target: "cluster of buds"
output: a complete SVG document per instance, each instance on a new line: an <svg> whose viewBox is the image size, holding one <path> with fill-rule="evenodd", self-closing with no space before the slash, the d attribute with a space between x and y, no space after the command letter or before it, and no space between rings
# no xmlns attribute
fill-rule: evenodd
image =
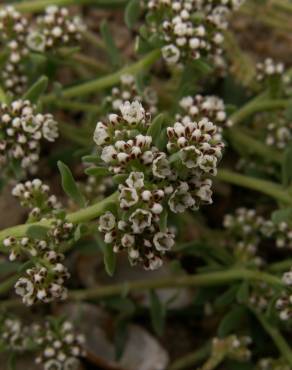
<svg viewBox="0 0 292 370"><path fill-rule="evenodd" d="M36 359L36 363L43 365L44 370L78 370L80 363L79 358L84 356L85 354L83 347L85 340L84 336L81 334L76 334L72 323L68 321L58 322L47 321L42 327L37 325L34 326L34 335L36 338L36 344L40 347L41 353Z"/></svg>
<svg viewBox="0 0 292 370"><path fill-rule="evenodd" d="M11 351L16 352L21 352L27 349L29 341L29 328L23 325L21 321L15 317L11 317L3 316L0 322L0 344L1 348Z"/></svg>
<svg viewBox="0 0 292 370"><path fill-rule="evenodd" d="M261 229L263 226L265 221L264 218L258 215L257 214L256 210L242 207L235 210L235 214L228 214L224 216L223 224L228 233L230 237L230 242L231 246L234 250L234 253L237 259L243 262L252 260L260 265L261 261L256 255L258 246L262 238Z"/></svg>
<svg viewBox="0 0 292 370"><path fill-rule="evenodd" d="M111 194L114 189L114 185L113 181L111 177L108 177L98 178L94 176L88 176L85 183L81 183L80 185L83 189L86 196L86 199L91 200L99 200L104 199L105 195L107 194Z"/></svg>
<svg viewBox="0 0 292 370"><path fill-rule="evenodd" d="M4 86L12 95L17 94L22 94L27 84L27 79L23 72L23 67L22 62L28 54L28 49L26 45L26 40L28 33L28 22L23 16L12 7L8 6L0 11L0 40L7 49L7 57L1 72L1 77Z"/></svg>
<svg viewBox="0 0 292 370"><path fill-rule="evenodd" d="M289 271L284 273L282 277L283 282L286 287L286 289L282 291L280 297L277 299L276 304L276 308L279 314L279 318L284 321L290 320L292 317L292 293L291 289L292 285L292 270Z"/></svg>
<svg viewBox="0 0 292 370"><path fill-rule="evenodd" d="M270 358L264 358L258 361L256 369L259 370L292 370L291 366L283 359L282 358L278 359Z"/></svg>
<svg viewBox="0 0 292 370"><path fill-rule="evenodd" d="M17 198L20 202L21 206L27 208L31 209L29 217L31 221L35 221L40 220L43 216L47 216L50 212L61 208L61 204L58 201L56 195L50 195L50 190L49 186L45 184L39 179L34 179L31 181L27 181L24 183L20 183L15 186L12 191L12 195Z"/></svg>
<svg viewBox="0 0 292 370"><path fill-rule="evenodd" d="M269 285L263 282L257 282L253 284L253 285L249 295L249 304L256 310L260 313L265 312L276 293L274 289Z"/></svg>
<svg viewBox="0 0 292 370"><path fill-rule="evenodd" d="M270 220L267 220L264 224L262 229L263 235L274 240L277 248L287 248L291 249L292 247L292 229L291 225L287 222L283 221L278 223L275 223Z"/></svg>
<svg viewBox="0 0 292 370"><path fill-rule="evenodd" d="M67 296L67 290L64 286L65 281L70 277L67 268L63 265L64 256L60 251L62 245L73 239L74 228L73 224L68 222L64 219L60 210L60 204L54 195L49 196L49 187L37 179L21 184L17 184L12 192L20 201L23 206L31 208L30 217L30 221L36 221L40 220L45 221L48 217L53 218L48 227L43 227L36 235L28 233L27 236L20 238L8 237L3 241L4 247L8 248L10 254L9 257L12 261L23 256L25 256L31 260L32 264L18 280L15 285L16 293L21 296L24 304L31 305L38 301L47 303L55 299L65 300Z"/></svg>
<svg viewBox="0 0 292 370"><path fill-rule="evenodd" d="M199 94L193 97L189 96L184 97L180 100L179 104L181 111L176 117L177 120L185 122L198 121L203 118L206 117L212 122L220 129L224 127L232 127L232 122L227 117L225 106L223 100L216 96L203 96Z"/></svg>
<svg viewBox="0 0 292 370"><path fill-rule="evenodd" d="M284 64L280 62L276 62L271 58L267 58L261 63L257 63L256 67L257 71L257 80L259 81L263 81L270 77L277 76L281 78L283 77L284 69Z"/></svg>
<svg viewBox="0 0 292 370"><path fill-rule="evenodd" d="M224 338L214 338L212 342L212 350L211 357L223 356L230 359L238 361L248 361L251 356L251 352L248 348L252 341L249 336L243 336L231 335Z"/></svg>
<svg viewBox="0 0 292 370"><path fill-rule="evenodd" d="M36 107L27 100L16 100L9 104L2 103L0 106L0 162L1 166L9 166L10 163L16 161L25 171L35 172L37 163L39 159L40 149L40 141L43 139L53 143L58 136L58 125L51 114L45 114L37 113Z"/></svg>
<svg viewBox="0 0 292 370"><path fill-rule="evenodd" d="M146 269L155 269L162 265L162 255L174 245L174 235L161 221L168 212L181 213L188 209L197 209L202 204L212 203L211 176L216 174L216 168L222 153L223 143L215 125L205 118L198 122L181 123L177 122L172 126L162 130L169 140L164 149L154 146L152 136L146 134L151 131L151 123L145 110L138 101L124 103L120 108L121 115L111 114L108 123L98 122L94 136L100 158L113 174L118 174L123 178L119 186L119 208L116 215L110 212L105 213L99 220L99 230L105 234L105 242L112 245L114 251L127 250L131 263L142 263Z"/></svg>
<svg viewBox="0 0 292 370"><path fill-rule="evenodd" d="M137 101L143 104L148 111L152 114L157 113L157 107L158 97L155 90L149 86L144 89L142 93L138 93L138 88L134 76L129 74L123 74L120 79L120 85L112 88L110 96L106 97L106 104L109 104L111 112L119 112L122 105L127 101Z"/></svg>
<svg viewBox="0 0 292 370"><path fill-rule="evenodd" d="M284 150L291 141L292 139L292 122L291 122L285 118L280 116L277 117L277 122L275 123L269 123L266 127L266 135L265 140L267 145L276 147L277 149Z"/></svg>
<svg viewBox="0 0 292 370"><path fill-rule="evenodd" d="M188 0L176 1L152 0L147 2L148 13L147 20L149 20L150 32L160 39L163 44L162 52L163 56L167 63L172 64L180 64L187 61L207 57L214 59L220 58L223 52L222 48L222 44L224 40L223 31L228 25L228 18L231 12L236 9L240 5L241 1L214 1Z"/></svg>
<svg viewBox="0 0 292 370"><path fill-rule="evenodd" d="M49 51L65 46L71 46L80 41L82 32L85 29L79 17L70 15L67 8L60 8L54 5L47 7L44 15L39 16L37 19L36 29L29 34L27 39L27 43L30 49L40 52Z"/></svg>

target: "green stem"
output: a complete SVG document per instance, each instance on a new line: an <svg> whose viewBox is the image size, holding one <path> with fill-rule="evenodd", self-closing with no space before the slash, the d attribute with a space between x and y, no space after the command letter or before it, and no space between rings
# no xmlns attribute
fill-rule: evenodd
<svg viewBox="0 0 292 370"><path fill-rule="evenodd" d="M238 147L238 144L244 147L245 150L253 154L253 153L263 157L264 159L268 160L273 163L282 165L283 157L281 153L275 150L255 139L242 130L236 127L235 127L228 130L228 136L234 146L235 151Z"/></svg>
<svg viewBox="0 0 292 370"><path fill-rule="evenodd" d="M206 286L214 286L228 283L239 280L263 281L269 284L280 286L284 285L281 279L272 275L262 272L244 269L230 269L232 270L215 272L192 275L175 276L164 278L149 280L143 280L131 282L126 282L114 285L101 286L84 290L80 290L72 291L69 295L70 299L79 301L80 300L87 300L121 294L126 291L129 292L147 290L151 289L172 288Z"/></svg>
<svg viewBox="0 0 292 370"><path fill-rule="evenodd" d="M268 270L271 272L278 272L287 271L291 269L292 267L292 259L289 259L274 263L273 263L268 266Z"/></svg>
<svg viewBox="0 0 292 370"><path fill-rule="evenodd" d="M53 102L54 105L60 108L66 109L70 111L84 112L89 113L100 113L101 109L101 108L98 104L85 103L77 101L59 99ZM88 142L85 144L88 145Z"/></svg>
<svg viewBox="0 0 292 370"><path fill-rule="evenodd" d="M167 370L182 370L195 365L199 363L209 356L211 349L210 343L208 343L199 349L180 358L173 363Z"/></svg>
<svg viewBox="0 0 292 370"><path fill-rule="evenodd" d="M83 222L90 221L101 215L108 206L116 201L117 197L117 193L113 193L112 195L106 198L100 202L93 205L67 215L67 220L75 224ZM4 230L0 231L0 244L6 237L11 236L18 238L22 237L26 235L28 229L32 226L43 226L47 227L50 226L53 220L52 219L48 219L42 221L30 224L24 224L11 227Z"/></svg>
<svg viewBox="0 0 292 370"><path fill-rule="evenodd" d="M160 50L154 50L145 56L137 62L118 71L109 75L77 85L72 87L66 88L62 91L62 98L71 98L96 92L106 88L114 85L118 83L122 75L127 73L134 74L134 75L141 71L144 71L152 66L160 57ZM42 101L46 103L51 102L59 98L54 94L50 94L43 97Z"/></svg>
<svg viewBox="0 0 292 370"><path fill-rule="evenodd" d="M97 72L108 72L109 70L109 68L103 63L99 62L96 60L92 58L87 56L80 53L75 53L72 57L73 60L84 65L85 66Z"/></svg>
<svg viewBox="0 0 292 370"><path fill-rule="evenodd" d="M274 110L286 108L292 103L290 101L285 99L273 100L266 100L260 101L252 99L251 101L246 104L234 113L230 118L234 125L238 124L247 118L255 113L268 110Z"/></svg>
<svg viewBox="0 0 292 370"><path fill-rule="evenodd" d="M286 359L290 366L292 366L292 352L291 348L284 338L279 330L268 322L262 314L258 314L256 311L252 310L252 311L259 321L265 330L270 336L278 349L282 356Z"/></svg>
<svg viewBox="0 0 292 370"><path fill-rule="evenodd" d="M218 353L217 355L212 357L208 360L205 363L200 369L201 370L213 370L217 368L223 361L225 359L226 353L222 351L223 352Z"/></svg>
<svg viewBox="0 0 292 370"><path fill-rule="evenodd" d="M18 278L18 275L15 275L5 280L4 282L0 283L0 294L6 293L16 282Z"/></svg>
<svg viewBox="0 0 292 370"><path fill-rule="evenodd" d="M103 8L122 7L126 4L128 0L28 0L30 1L25 1L18 3L13 4L14 8L19 11L24 13L28 13L42 11L48 6L53 4L59 6L82 5L91 5L101 7ZM0 9L6 6L11 6L11 2L3 5L0 8Z"/></svg>
<svg viewBox="0 0 292 370"><path fill-rule="evenodd" d="M262 193L270 196L274 198L279 201L292 205L292 198L287 191L286 191L279 185L272 182L251 177L250 177L233 172L229 170L222 169L218 170L217 179L236 185L244 187L261 192Z"/></svg>

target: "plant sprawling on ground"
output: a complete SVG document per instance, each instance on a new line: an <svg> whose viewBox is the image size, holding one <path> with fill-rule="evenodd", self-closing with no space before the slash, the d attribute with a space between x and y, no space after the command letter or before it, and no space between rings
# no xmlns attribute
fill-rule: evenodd
<svg viewBox="0 0 292 370"><path fill-rule="evenodd" d="M286 40L290 38L292 7L290 0L22 0L0 5L0 185L2 194L0 198L0 349L5 369L33 368L48 370L95 369L138 370L218 369L292 370L291 330L292 326L292 205L292 72L288 64L278 60L277 46L272 37L268 41L271 53L264 53L262 45L251 55L238 30L243 25L255 41L263 31ZM156 348L157 359L147 346L147 340ZM135 331L135 348L128 349ZM9 206L2 206L2 200L8 201Z"/></svg>

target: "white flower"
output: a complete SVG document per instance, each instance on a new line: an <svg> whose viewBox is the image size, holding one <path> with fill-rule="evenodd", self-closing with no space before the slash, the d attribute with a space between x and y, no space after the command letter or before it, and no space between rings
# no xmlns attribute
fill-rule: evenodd
<svg viewBox="0 0 292 370"><path fill-rule="evenodd" d="M152 169L153 175L159 178L165 178L169 176L170 176L171 172L170 165L165 153L161 153L158 157L154 159L152 166Z"/></svg>
<svg viewBox="0 0 292 370"><path fill-rule="evenodd" d="M132 229L135 234L139 234L143 232L146 227L150 227L151 226L152 218L152 214L148 211L142 209L138 209L133 213L132 213L129 219L132 224Z"/></svg>
<svg viewBox="0 0 292 370"><path fill-rule="evenodd" d="M135 101L131 103L128 101L126 102L120 106L120 109L123 119L130 124L135 124L139 123L144 120L145 116L145 111L142 105L137 101Z"/></svg>
<svg viewBox="0 0 292 370"><path fill-rule="evenodd" d="M114 146L110 145L103 148L101 155L101 159L106 163L110 163L117 155L117 151L115 150Z"/></svg>
<svg viewBox="0 0 292 370"><path fill-rule="evenodd" d="M15 293L23 297L28 296L32 296L34 292L34 286L30 279L25 278L21 278L16 282L15 287Z"/></svg>
<svg viewBox="0 0 292 370"><path fill-rule="evenodd" d="M170 233L163 232L159 232L154 235L153 242L155 246L158 251L167 251L171 249L173 247L174 243L174 236Z"/></svg>
<svg viewBox="0 0 292 370"><path fill-rule="evenodd" d="M62 370L62 364L58 361L53 359L51 360L50 360L46 362L45 362L44 366L44 370Z"/></svg>
<svg viewBox="0 0 292 370"><path fill-rule="evenodd" d="M286 272L283 274L282 281L283 281L285 285L290 286L292 285L292 271L288 271L290 272Z"/></svg>
<svg viewBox="0 0 292 370"><path fill-rule="evenodd" d="M104 232L110 231L113 230L116 224L116 220L114 215L111 212L107 211L106 213L102 215L99 219L99 231Z"/></svg>
<svg viewBox="0 0 292 370"><path fill-rule="evenodd" d="M215 156L211 155L203 155L198 158L198 164L201 169L206 172L209 172L215 175L217 171L216 167L217 165L217 159Z"/></svg>
<svg viewBox="0 0 292 370"><path fill-rule="evenodd" d="M95 129L94 134L94 138L93 136L95 143L99 146L100 146L106 143L106 139L107 140L109 136L108 133L107 128L102 122L98 122Z"/></svg>
<svg viewBox="0 0 292 370"><path fill-rule="evenodd" d="M77 370L79 368L80 362L79 363L78 359L72 357L68 359L67 359L64 364L64 370Z"/></svg>
<svg viewBox="0 0 292 370"><path fill-rule="evenodd" d="M195 206L195 201L192 197L188 190L189 188L187 184L185 183L181 183L171 196L169 199L168 203L170 208L172 212L176 213L180 213L184 212L187 208L191 208Z"/></svg>
<svg viewBox="0 0 292 370"><path fill-rule="evenodd" d="M54 142L59 135L58 130L58 124L53 118L51 115L47 115L45 118L45 120L42 126L42 133L44 138L50 142Z"/></svg>
<svg viewBox="0 0 292 370"><path fill-rule="evenodd" d="M135 243L135 237L133 235L129 234L124 234L121 240L121 242L122 246L126 248L133 247Z"/></svg>
<svg viewBox="0 0 292 370"><path fill-rule="evenodd" d="M179 60L180 56L180 52L178 48L174 45L173 44L165 46L162 49L162 54L167 63L172 64L176 64Z"/></svg>
<svg viewBox="0 0 292 370"><path fill-rule="evenodd" d="M155 257L154 258L150 260L148 269L151 270L155 270L161 267L163 263L161 258L157 256Z"/></svg>
<svg viewBox="0 0 292 370"><path fill-rule="evenodd" d="M200 150L199 150L194 146L189 146L180 150L181 159L184 165L188 168L194 168L198 167L200 158L202 157L202 154Z"/></svg>
<svg viewBox="0 0 292 370"><path fill-rule="evenodd" d="M137 192L135 188L126 187L124 186L120 186L120 192L119 196L120 206L122 209L127 209L131 207L137 203L139 199Z"/></svg>
<svg viewBox="0 0 292 370"><path fill-rule="evenodd" d="M43 52L45 50L46 44L46 39L45 35L37 31L33 31L28 34L26 42L27 42L27 45L31 50L39 52Z"/></svg>
<svg viewBox="0 0 292 370"><path fill-rule="evenodd" d="M140 189L144 187L144 173L142 172L131 172L127 180L126 179L126 184L130 187L132 187L136 189Z"/></svg>

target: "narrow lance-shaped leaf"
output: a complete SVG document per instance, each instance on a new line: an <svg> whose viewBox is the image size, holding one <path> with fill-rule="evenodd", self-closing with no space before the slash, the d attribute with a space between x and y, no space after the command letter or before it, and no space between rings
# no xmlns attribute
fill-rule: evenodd
<svg viewBox="0 0 292 370"><path fill-rule="evenodd" d="M131 29L132 29L139 18L141 11L140 0L133 0L129 1L125 10L125 22L127 26Z"/></svg>
<svg viewBox="0 0 292 370"><path fill-rule="evenodd" d="M292 178L292 146L288 147L284 154L284 156L282 164L282 179L283 185L287 187L288 186L291 184Z"/></svg>
<svg viewBox="0 0 292 370"><path fill-rule="evenodd" d="M165 319L166 312L165 307L160 300L158 296L155 291L151 290L150 293L150 306L151 320L153 328L157 335L162 335L164 329Z"/></svg>
<svg viewBox="0 0 292 370"><path fill-rule="evenodd" d="M292 208L283 208L285 209L280 209L273 212L271 218L274 223L278 224L282 222L287 222L292 220Z"/></svg>
<svg viewBox="0 0 292 370"><path fill-rule="evenodd" d="M109 276L113 276L114 273L116 268L116 254L115 254L111 245L105 243L99 233L97 234L96 235L96 239L103 253L103 257L105 268L106 271Z"/></svg>
<svg viewBox="0 0 292 370"><path fill-rule="evenodd" d="M49 228L47 227L36 225L34 225L29 227L26 233L27 236L32 239L36 239L40 240L46 238Z"/></svg>
<svg viewBox="0 0 292 370"><path fill-rule="evenodd" d="M78 186L77 185L69 168L69 167L62 162L58 160L58 167L61 174L62 180L62 186L65 193L76 202L79 206L84 207L86 202L84 197L80 191Z"/></svg>
<svg viewBox="0 0 292 370"><path fill-rule="evenodd" d="M151 136L154 144L159 140L162 127L163 124L165 119L165 114L162 113L155 117L147 131L147 135Z"/></svg>
<svg viewBox="0 0 292 370"><path fill-rule="evenodd" d="M33 103L37 103L42 94L46 91L48 84L48 79L46 76L42 76L36 81L24 95L23 97L24 101L26 99Z"/></svg>
<svg viewBox="0 0 292 370"><path fill-rule="evenodd" d="M88 168L84 171L87 175L94 176L106 176L110 174L109 170L107 168L103 167L92 167Z"/></svg>
<svg viewBox="0 0 292 370"><path fill-rule="evenodd" d="M107 52L110 62L111 63L113 67L117 67L121 65L121 57L118 49L111 34L109 27L106 21L102 21L100 28L101 35L105 44Z"/></svg>

